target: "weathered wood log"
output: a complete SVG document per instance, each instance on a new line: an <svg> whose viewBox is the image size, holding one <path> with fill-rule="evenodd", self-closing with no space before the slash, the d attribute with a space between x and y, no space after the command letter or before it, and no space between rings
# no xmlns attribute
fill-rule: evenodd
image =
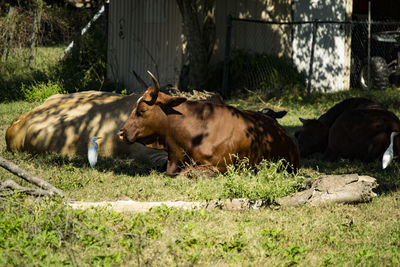
<svg viewBox="0 0 400 267"><path fill-rule="evenodd" d="M59 194L57 195L63 196L65 196L64 195L61 190L58 189L49 183L43 180L38 177L31 174L10 161L7 160L1 157L0 158L0 166L23 179L28 182L35 185L44 190L48 191L50 195Z"/></svg>
<svg viewBox="0 0 400 267"><path fill-rule="evenodd" d="M197 209L202 207L202 204L199 202L173 201L153 202L144 202L129 200L120 200L116 201L112 201L92 202L70 202L68 205L74 209L79 209L100 208L109 209L118 212L148 212L151 208L158 207L164 205L168 207L178 208L187 210L188 209Z"/></svg>
<svg viewBox="0 0 400 267"><path fill-rule="evenodd" d="M51 196L54 194L50 191L49 191L37 188L37 189L32 188L24 187L16 183L15 181L11 180L6 180L0 184L0 192L2 192L8 189L15 190L16 190L20 193L25 193L25 194L39 197L44 196ZM2 193L0 194L2 197L9 196L14 194L14 192L9 192L11 193Z"/></svg>
<svg viewBox="0 0 400 267"><path fill-rule="evenodd" d="M356 174L348 174L344 175L328 175L319 177L312 182L307 180L307 185L311 188L286 197L279 198L276 202L281 206L298 206L303 204L320 205L331 203L346 203L351 204L367 202L371 201L376 195L372 190L378 186L375 178L367 176L359 176ZM139 202L131 200L125 200L98 202L73 202L68 204L75 209L85 209L93 207L111 209L118 212L144 212L149 211L152 207L164 205L171 207L186 209L196 209L219 210L240 211L252 209L261 209L270 205L261 200L254 200L242 198L233 198L235 199L215 200L200 202L170 201L156 202Z"/></svg>
<svg viewBox="0 0 400 267"><path fill-rule="evenodd" d="M277 203L282 206L296 206L308 203L311 205L321 205L331 203L362 203L371 201L376 195L372 190L378 186L375 178L368 176L358 176L358 174L346 174L342 175L328 175L319 177L314 181L309 189L302 191L286 197L278 198Z"/></svg>

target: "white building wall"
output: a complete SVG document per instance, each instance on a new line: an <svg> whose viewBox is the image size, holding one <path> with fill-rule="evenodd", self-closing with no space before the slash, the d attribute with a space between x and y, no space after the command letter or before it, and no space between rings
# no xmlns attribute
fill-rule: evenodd
<svg viewBox="0 0 400 267"><path fill-rule="evenodd" d="M312 83L312 90L327 92L328 91L338 91L348 89L348 78L344 77L349 73L345 71L347 62L346 57L346 48L348 44L346 44L345 31L346 27L336 24L320 24L317 31L314 55ZM346 0L293 0L293 21L300 21L325 20L338 21L344 21L346 17ZM307 78L310 64L310 60L312 37L312 24L309 25L301 25L294 27L293 38L293 60L299 71L304 73Z"/></svg>
<svg viewBox="0 0 400 267"><path fill-rule="evenodd" d="M130 71L134 70L150 85L150 79L145 71L150 70L159 78L161 85L171 84L177 86L182 62L182 20L176 0L110 0L109 11L108 56L107 77L114 81L121 82L129 91L142 90ZM349 3L351 0L248 0L217 0L215 13L216 19L216 43L212 60L212 64L222 61L224 56L226 29L226 18L229 13L236 17L268 20L301 21L318 19L323 20L344 20L346 15L346 1ZM312 36L312 27L308 25L292 27L280 26L256 25L252 23L237 23L233 25L232 38L232 48L244 48L251 49L257 52L274 54L279 56L292 57L299 70L308 75ZM345 38L345 27L337 25L320 25L317 34L317 41L315 46L314 73L312 78L313 90L326 91L336 91L348 88L348 51L350 38Z"/></svg>
<svg viewBox="0 0 400 267"><path fill-rule="evenodd" d="M216 10L217 40L215 57L213 58L213 62L217 62L223 59L225 44L227 16L230 14L235 18L274 21L292 21L292 0L239 0L235 1L229 0L216 0ZM234 21L232 26L231 45L231 50L236 49L247 49L259 53L264 53L286 57L291 57L292 51L291 41L292 43L291 27L286 25L277 25L242 22Z"/></svg>

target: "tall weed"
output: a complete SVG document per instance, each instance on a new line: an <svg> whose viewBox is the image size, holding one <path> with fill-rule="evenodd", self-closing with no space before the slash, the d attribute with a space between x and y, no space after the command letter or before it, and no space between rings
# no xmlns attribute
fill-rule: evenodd
<svg viewBox="0 0 400 267"><path fill-rule="evenodd" d="M224 175L226 180L223 186L222 198L238 198L261 199L269 203L273 203L277 198L285 196L297 191L302 187L303 179L302 177L288 172L286 168L287 164L283 159L277 162L272 162L264 160L254 167L249 166L247 158L239 161L237 164L228 166L227 171Z"/></svg>
<svg viewBox="0 0 400 267"><path fill-rule="evenodd" d="M23 84L21 89L24 95L24 97L27 101L32 102L43 102L49 97L55 94L61 94L65 93L65 91L60 84L54 81L49 81L46 83L35 83L31 85L27 85Z"/></svg>

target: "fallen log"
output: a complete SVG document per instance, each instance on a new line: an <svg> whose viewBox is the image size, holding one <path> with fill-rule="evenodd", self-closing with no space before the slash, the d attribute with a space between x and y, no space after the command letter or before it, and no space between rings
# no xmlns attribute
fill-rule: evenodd
<svg viewBox="0 0 400 267"><path fill-rule="evenodd" d="M367 202L371 201L376 195L372 190L377 187L376 179L369 176L359 176L356 174L348 174L344 175L330 175L322 176L316 179L309 185L309 189L284 197L277 199L276 203L281 206L297 206L306 204L313 205L322 205L330 203L342 203L353 204ZM242 211L252 209L261 209L271 206L263 200L254 200L242 198L234 198L223 200L213 200L202 202L168 201L156 202L142 202L130 200L107 201L99 202L70 202L69 205L74 209L85 209L95 207L109 209L119 212L146 212L154 207L164 205L168 207L172 207L184 209L200 209L215 210Z"/></svg>
<svg viewBox="0 0 400 267"><path fill-rule="evenodd" d="M202 204L199 202L174 201L152 202L144 202L129 200L119 200L117 201L113 201L91 202L80 202L82 201L74 202L70 202L69 206L75 209L101 208L108 209L118 212L145 212L149 211L152 207L158 207L164 205L168 207L180 208L185 210L190 209L194 209L201 208Z"/></svg>
<svg viewBox="0 0 400 267"><path fill-rule="evenodd" d="M187 210L194 209L201 209L214 210L216 209L232 211L241 211L251 209L258 209L264 206L262 200L256 200L254 201L242 198L234 198L236 199L218 200L213 200L205 202L170 201L151 202L128 200L107 201L95 202L84 202L80 201L74 202L70 202L68 205L74 209L102 208L112 210L118 212L146 212L150 210L154 207L158 207L164 205L171 208L171 207L176 208Z"/></svg>
<svg viewBox="0 0 400 267"><path fill-rule="evenodd" d="M45 196L49 196L54 195L49 191L41 189L36 189L32 188L24 187L16 183L15 181L11 180L6 180L0 184L0 193L9 189L13 190L17 190L19 193L23 193L29 195L38 197ZM14 194L14 192L10 192L8 193L1 193L1 197L10 196Z"/></svg>
<svg viewBox="0 0 400 267"><path fill-rule="evenodd" d="M49 183L43 180L38 177L31 174L10 161L7 160L0 156L0 166L30 183L37 186L43 191L34 189L26 190L30 188L22 187L12 180L8 180L2 183L0 187L0 191L7 189L13 189L22 190L26 193L30 192L31 193L36 190L39 196L41 192L45 191L48 193L45 195L52 195L57 194L63 197L64 195L61 190L58 189Z"/></svg>
<svg viewBox="0 0 400 267"><path fill-rule="evenodd" d="M305 204L316 205L322 205L330 203L346 203L350 204L359 203L363 203L371 201L376 195L372 190L378 186L375 178L368 176L358 176L358 174L346 174L342 175L328 175L319 177L314 181L309 189L284 197L278 199L277 203L282 206L296 206Z"/></svg>

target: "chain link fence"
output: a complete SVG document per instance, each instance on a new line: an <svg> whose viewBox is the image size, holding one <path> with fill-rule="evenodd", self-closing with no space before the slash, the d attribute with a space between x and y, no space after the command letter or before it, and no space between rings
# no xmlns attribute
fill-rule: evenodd
<svg viewBox="0 0 400 267"><path fill-rule="evenodd" d="M370 49L368 49L368 23L364 22L353 22L352 27L351 58L351 87L357 87L368 88L368 78L371 82L371 88L376 89L383 89L392 85L400 86L400 22L380 21L371 23ZM368 76L368 65L370 69L370 79Z"/></svg>
<svg viewBox="0 0 400 267"><path fill-rule="evenodd" d="M222 94L226 96L231 94L238 89L259 90L269 93L287 89L294 90L306 90L308 94L313 91L332 92L357 87L368 88L368 79L372 88L381 89L400 83L400 22L386 21L375 21L371 23L370 49L368 49L369 34L367 21L311 21L291 22L265 21L228 17L224 65L224 73L222 89ZM370 78L368 78L368 65L370 69Z"/></svg>

